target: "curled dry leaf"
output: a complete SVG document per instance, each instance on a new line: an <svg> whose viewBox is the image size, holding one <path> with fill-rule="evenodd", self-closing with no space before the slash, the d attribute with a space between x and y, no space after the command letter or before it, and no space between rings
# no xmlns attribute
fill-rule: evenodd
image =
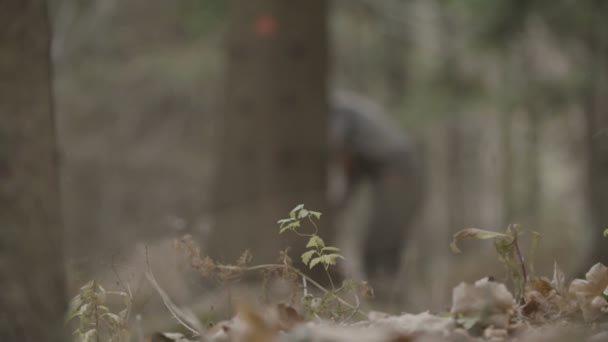
<svg viewBox="0 0 608 342"><path fill-rule="evenodd" d="M466 319L475 319L474 325L480 328L491 326L498 329L505 329L509 327L509 322L515 311L515 301L512 295L507 289L505 285L497 282L489 281L486 277L476 282L474 285L462 283L453 289L453 302L451 312Z"/></svg>
<svg viewBox="0 0 608 342"><path fill-rule="evenodd" d="M577 301L577 303L583 314L583 318L587 321L591 321L596 319L605 312L608 311L608 304L603 295L608 286L608 268L601 263L597 263L588 271L585 277L587 279L574 279L570 285L569 292Z"/></svg>
<svg viewBox="0 0 608 342"><path fill-rule="evenodd" d="M502 233L491 231L475 228L467 228L458 232L453 236L452 241L450 245L452 252L456 254L461 253L461 250L458 248L457 243L463 240L472 239L484 239L503 238L507 238L508 236Z"/></svg>

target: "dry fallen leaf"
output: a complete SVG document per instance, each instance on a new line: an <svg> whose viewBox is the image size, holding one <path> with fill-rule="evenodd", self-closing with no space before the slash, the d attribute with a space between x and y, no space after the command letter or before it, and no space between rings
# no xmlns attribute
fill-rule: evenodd
<svg viewBox="0 0 608 342"><path fill-rule="evenodd" d="M454 234L450 247L453 253L457 254L462 252L457 245L458 242L469 239L482 239L503 238L507 238L507 234L491 231L485 230L477 228L466 228Z"/></svg>
<svg viewBox="0 0 608 342"><path fill-rule="evenodd" d="M604 291L608 288L608 268L601 263L597 263L586 273L585 278L587 279L574 279L570 285L569 293L576 298L578 305L582 312L585 321L592 321L598 318L608 310L608 303L603 295Z"/></svg>
<svg viewBox="0 0 608 342"><path fill-rule="evenodd" d="M515 311L515 300L504 284L488 280L484 278L472 285L470 284L462 283L453 289L453 302L451 312L466 318L475 318L474 324L480 328L491 326L497 329L504 329L508 328L510 320Z"/></svg>

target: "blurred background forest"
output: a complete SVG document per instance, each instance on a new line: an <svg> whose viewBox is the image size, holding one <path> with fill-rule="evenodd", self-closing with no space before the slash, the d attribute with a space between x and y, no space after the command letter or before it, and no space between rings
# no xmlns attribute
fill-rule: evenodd
<svg viewBox="0 0 608 342"><path fill-rule="evenodd" d="M549 274L555 261L571 275L601 260L601 225L608 225L608 120L606 111L608 72L608 3L600 0L333 0L326 9L327 27L327 39L329 63L327 67L328 90L344 89L363 96L383 107L400 130L416 143L423 172L424 194L416 199L421 204L410 228L399 279L408 294L403 309L439 309L446 305L452 287L462 280L472 281L486 275L504 275L489 243L464 243L462 255L452 256L448 247L452 233L468 226L501 231L511 222L541 233L541 242L536 257L537 271ZM175 256L169 241L188 232L204 242L215 222L212 217L220 210L228 211L233 229L228 242L240 246L255 241L260 220L231 212L230 197L221 209L214 205L218 171L230 164L242 177L221 186L231 196L247 184L267 181L262 168L248 168L246 154L239 155L240 164L219 162L237 148L226 146L221 125L237 122L229 116L236 110L229 95L250 91L252 95L292 86L302 91L296 102L323 97L326 89L298 88L280 75L294 71L294 82L307 73L281 65L251 73L235 72L231 53L251 64L272 54L270 45L248 43L259 35L278 29L272 21L250 25L244 18L273 1L229 2L222 0L51 0L53 84L61 161L63 208L71 289L75 289L100 272L111 280L116 272L130 279L145 268L142 245L148 244L152 266L168 291L189 300L183 287L192 287L193 279L177 280L189 267ZM268 144L305 145L327 133L321 122L264 121L267 130L256 131L255 119L239 125L251 125L251 135L235 135L239 142L262 148ZM271 241L278 230L275 223L300 201L325 212L325 203L315 204L313 195L285 203L268 223ZM310 32L321 22L298 14L298 6L284 6L280 13ZM234 198L233 207L256 206L256 196L239 202ZM315 157L305 156L300 175ZM282 143L259 136L285 137ZM257 248L275 253L274 245ZM240 43L240 51L229 50Z"/></svg>
<svg viewBox="0 0 608 342"><path fill-rule="evenodd" d="M401 127L420 142L426 171L424 205L409 242L404 279L418 286L417 305L442 305L455 279L473 279L496 271L489 244L473 243L462 256L452 257L447 246L452 233L468 226L500 231L514 221L541 233L542 242L538 257L542 270L549 270L554 260L567 270L574 271L587 256L589 242L600 238L592 233L587 204L587 160L591 157L586 137L606 134L595 126L588 132L586 111L602 111L606 78L605 4L600 1L438 1L430 0L340 1L332 1L329 14L331 88L347 89L367 97L382 105ZM233 16L224 0L145 1L141 0L72 1L62 0L53 5L53 58L55 62L55 92L62 158L65 221L75 255L83 255L77 249L84 246L84 257L73 259L76 272L82 263L110 264L112 254L121 257L143 238L171 237L208 226L212 178L217 153L217 126L222 116L225 32ZM92 258L91 245L102 254ZM239 11L238 2L231 11Z"/></svg>

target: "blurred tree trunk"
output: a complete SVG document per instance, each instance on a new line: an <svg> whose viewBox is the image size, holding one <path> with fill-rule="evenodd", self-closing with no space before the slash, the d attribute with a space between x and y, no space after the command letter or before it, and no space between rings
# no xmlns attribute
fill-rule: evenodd
<svg viewBox="0 0 608 342"><path fill-rule="evenodd" d="M407 32L403 30L403 22L401 21L405 14L408 3L397 0L378 2L383 5L382 10L384 14L384 34L385 80L387 89L388 103L389 107L394 109L402 107L405 96L407 80L407 72L406 68L407 54L407 50L406 41L408 37Z"/></svg>
<svg viewBox="0 0 608 342"><path fill-rule="evenodd" d="M529 229L540 230L541 187L540 176L540 138L542 123L539 107L534 103L534 99L529 99L526 105L527 132L525 142L525 177L526 187L527 189L523 207L524 215L524 223Z"/></svg>
<svg viewBox="0 0 608 342"><path fill-rule="evenodd" d="M215 193L216 221L208 241L210 255L225 261L233 261L245 248L251 248L256 263L275 261L279 251L289 245L293 247L304 245L306 241L291 243L288 234L278 236L277 219L284 218L297 203L304 203L308 208L325 212L328 147L328 110L326 81L328 68L327 35L327 2L323 0L312 0L293 2L281 0L232 1L226 45L227 69L225 95L225 110L219 142L219 161ZM320 234L329 239L331 223L324 214L320 227ZM294 252L290 255L299 263L299 254Z"/></svg>
<svg viewBox="0 0 608 342"><path fill-rule="evenodd" d="M52 111L50 68L50 31L45 0L13 0L3 2L0 11L0 102L0 192L0 305L0 341L65 341L62 331L66 304L61 224L60 219L59 188L56 141Z"/></svg>
<svg viewBox="0 0 608 342"><path fill-rule="evenodd" d="M536 230L540 229L541 188L540 175L540 138L542 127L542 121L541 113L543 113L541 103L539 103L539 88L537 80L537 70L535 69L533 52L530 48L530 45L535 43L528 34L525 38L521 38L516 47L519 53L520 73L521 73L520 86L524 93L523 100L525 134L522 140L523 150L523 165L522 178L525 188L522 194L523 196L520 201L521 223L525 224L528 228Z"/></svg>
<svg viewBox="0 0 608 342"><path fill-rule="evenodd" d="M511 118L512 120L512 110L508 109L500 114L500 134L501 140L500 144L502 168L501 186L502 196L502 206L503 210L502 215L502 222L505 227L515 219L515 209L516 203L513 188L514 176L513 157Z"/></svg>
<svg viewBox="0 0 608 342"><path fill-rule="evenodd" d="M442 63L441 67L442 85L451 97L452 111L446 134L448 166L447 179L448 213L450 233L454 233L467 227L479 225L481 216L479 212L480 205L479 201L480 193L481 166L479 161L481 132L478 118L463 111L463 105L458 99L466 97L466 81L463 77L460 65L461 57L457 48L458 44L452 35L457 28L447 6L438 2L441 28Z"/></svg>
<svg viewBox="0 0 608 342"><path fill-rule="evenodd" d="M592 230L590 241L592 241L588 262L583 268L588 267L597 262L601 262L608 266L608 239L602 239L602 231L608 227L608 99L606 95L608 91L608 37L605 17L608 13L608 2L595 2L595 7L591 17L589 33L587 37L590 50L589 75L589 87L585 91L585 101L586 137L588 153L587 176L588 182L587 186L588 202L590 207Z"/></svg>
<svg viewBox="0 0 608 342"><path fill-rule="evenodd" d="M541 188L540 175L540 136L542 128L541 107L538 101L539 93L534 79L536 70L534 68L531 53L523 39L519 39L510 53L506 52L509 56L505 65L505 84L516 85L521 91L517 103L510 104L508 111L502 114L502 143L504 171L503 184L504 214L504 226L514 223L522 224L531 229L540 229Z"/></svg>

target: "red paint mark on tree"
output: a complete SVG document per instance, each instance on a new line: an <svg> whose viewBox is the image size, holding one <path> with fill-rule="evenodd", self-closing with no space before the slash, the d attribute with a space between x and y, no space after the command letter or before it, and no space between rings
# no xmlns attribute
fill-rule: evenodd
<svg viewBox="0 0 608 342"><path fill-rule="evenodd" d="M278 27L278 23L275 17L271 15L261 15L256 18L254 26L255 32L257 36L264 37L269 37L274 35L277 31Z"/></svg>

